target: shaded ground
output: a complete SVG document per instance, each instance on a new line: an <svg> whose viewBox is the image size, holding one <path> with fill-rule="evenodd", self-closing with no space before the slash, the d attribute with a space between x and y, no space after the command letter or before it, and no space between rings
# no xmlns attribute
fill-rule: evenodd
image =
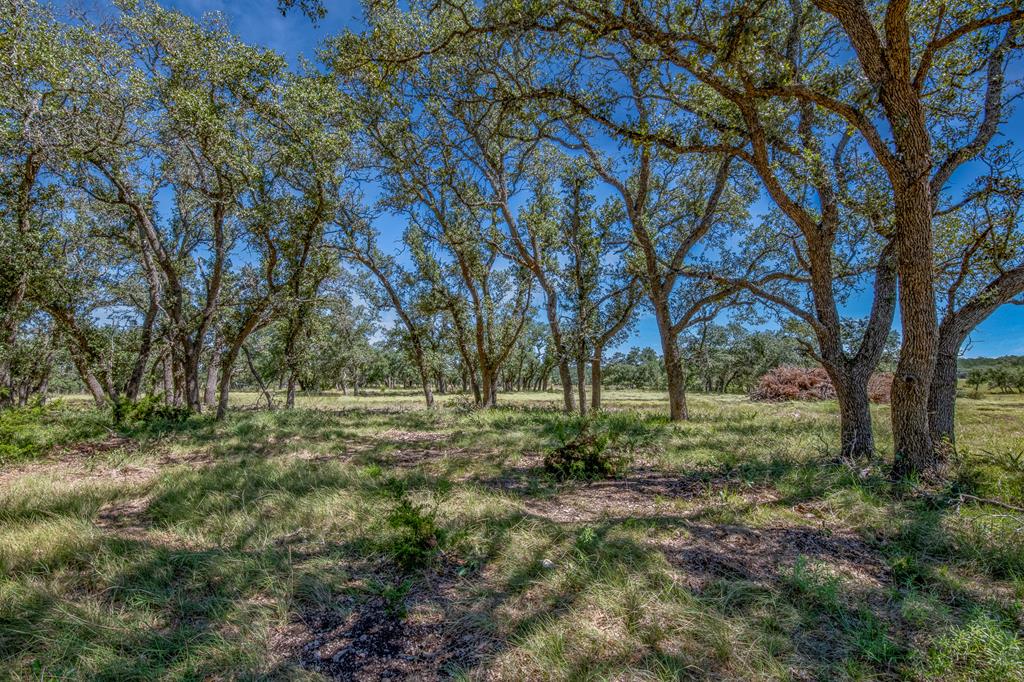
<svg viewBox="0 0 1024 682"><path fill-rule="evenodd" d="M697 399L692 424L672 427L654 413L624 410L651 397L623 398L608 423L629 442L633 465L622 479L557 483L543 472L541 452L566 428L565 417L544 408L546 398L486 414L352 406L273 413L235 412L224 425L201 420L173 430L115 434L56 449L44 460L0 467L0 661L14 678L98 678L445 679L713 678L718 679L1024 679L1024 559L1018 530L1024 523L1000 510L951 503L955 490L920 495L892 489L882 475L884 462L845 468L826 450L836 427L828 406L795 406L787 419L734 400ZM1024 483L1024 473L987 455L959 473L956 484L990 496L1013 496ZM987 404L982 415L964 409L966 430L990 454L1024 428Z"/></svg>
<svg viewBox="0 0 1024 682"><path fill-rule="evenodd" d="M277 656L296 661L305 669L336 679L372 680L385 679L435 680L448 678L458 671L470 669L478 665L493 643L481 633L459 625L457 604L460 581L453 576L433 576L401 599L397 605L382 597L353 600L344 613L321 609L299 614L275 634L274 647Z"/></svg>

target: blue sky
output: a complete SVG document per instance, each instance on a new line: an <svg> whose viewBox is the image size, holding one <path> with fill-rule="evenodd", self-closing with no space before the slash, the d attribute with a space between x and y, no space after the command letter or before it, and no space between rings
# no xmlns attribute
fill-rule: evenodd
<svg viewBox="0 0 1024 682"><path fill-rule="evenodd" d="M324 39L346 28L357 29L362 28L361 7L359 0L326 0L327 16L316 25L296 10L283 17L277 9L277 0L160 0L163 5L197 17L206 12L221 12L228 18L231 28L245 41L270 48L286 56L292 65L297 65L301 56L314 61L317 47ZM1024 306L1004 306L975 330L965 347L966 356L997 356L1011 354L1024 354ZM639 321L633 334L623 347L642 346L660 348L656 323L651 315L644 315ZM397 248L404 224L392 218L385 218L378 223L384 242L393 242ZM843 313L852 316L867 316L871 300L865 296L853 296ZM111 7L107 0L57 0L54 5L103 9ZM1012 122L1024 126L1024 117L1018 111Z"/></svg>

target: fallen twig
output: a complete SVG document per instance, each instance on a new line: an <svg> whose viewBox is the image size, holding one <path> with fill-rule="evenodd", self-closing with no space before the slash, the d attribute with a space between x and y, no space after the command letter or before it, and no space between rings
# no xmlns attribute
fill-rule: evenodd
<svg viewBox="0 0 1024 682"><path fill-rule="evenodd" d="M984 498L964 493L958 494L961 502L969 500L999 507L1011 511L1024 514L1024 508L1016 506L997 500L989 498Z"/></svg>

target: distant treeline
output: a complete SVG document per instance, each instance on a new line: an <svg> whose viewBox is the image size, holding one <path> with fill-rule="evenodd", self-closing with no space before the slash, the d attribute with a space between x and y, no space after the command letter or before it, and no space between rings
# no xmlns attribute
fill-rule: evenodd
<svg viewBox="0 0 1024 682"><path fill-rule="evenodd" d="M970 370L989 370L998 367L1008 366L1009 367L1020 367L1024 366L1024 355L1007 355L998 357L986 357L960 358L958 361L958 369L962 379Z"/></svg>

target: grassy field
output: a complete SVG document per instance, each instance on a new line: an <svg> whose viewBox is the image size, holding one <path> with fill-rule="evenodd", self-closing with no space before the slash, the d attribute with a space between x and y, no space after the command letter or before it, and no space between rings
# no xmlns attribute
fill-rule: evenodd
<svg viewBox="0 0 1024 682"><path fill-rule="evenodd" d="M501 396L504 407L483 413L468 409L463 398L446 397L436 412L421 410L416 395L301 397L296 411L248 410L257 397L241 393L223 424L195 416L183 424L151 423L118 430L74 397L49 410L7 419L8 455L0 464L0 678L21 679L553 679L873 679L1024 680L1024 516L976 497L1024 506L1024 395L992 395L960 399L958 455L947 487L894 486L886 478L886 461L847 464L836 457L836 409L829 403L754 404L739 396L694 396L691 422L672 426L658 394L611 391L607 411L594 424L630 462L625 476L610 480L557 482L543 470L543 452L577 432L579 421L557 413L555 393ZM880 451L892 449L885 408L877 409Z"/></svg>

